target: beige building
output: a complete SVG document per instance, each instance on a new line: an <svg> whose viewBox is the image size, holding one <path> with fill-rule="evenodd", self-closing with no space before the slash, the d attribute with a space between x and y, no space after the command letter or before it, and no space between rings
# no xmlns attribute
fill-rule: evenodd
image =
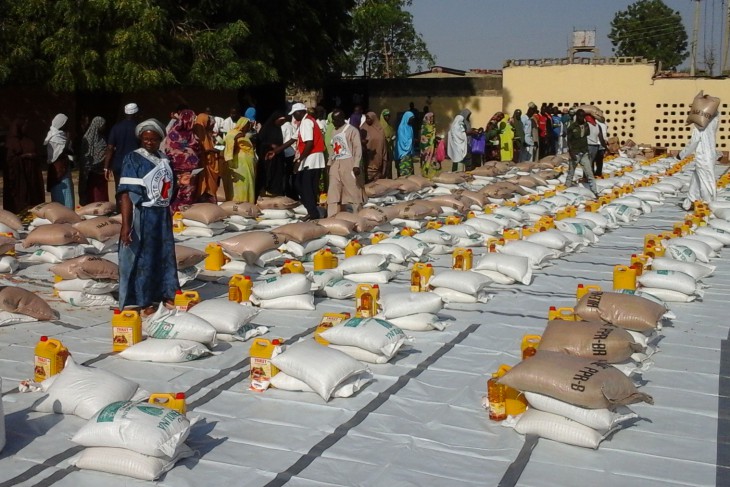
<svg viewBox="0 0 730 487"><path fill-rule="evenodd" d="M377 110L388 107L394 112L404 111L412 101L420 111L425 104L436 114L438 132L445 133L452 118L464 107L472 111L472 125L483 127L495 112L503 111L511 115L517 107L525 111L530 101L536 103L551 102L559 107L568 107L578 104L592 104L603 110L608 122L610 134L618 136L622 140L631 139L639 143L675 150L681 149L688 139L691 130L685 123L687 112L695 95L701 90L722 99L721 112L727 114L730 101L730 78L707 78L656 74L654 62L639 58L583 58L580 63L571 64L567 58L534 60L511 60L506 62L501 74L476 70L462 71L435 66L431 71L416 74L406 80L391 80L387 83L372 83L370 94L370 108ZM730 151L730 131L726 123L721 123L718 134L718 150Z"/></svg>

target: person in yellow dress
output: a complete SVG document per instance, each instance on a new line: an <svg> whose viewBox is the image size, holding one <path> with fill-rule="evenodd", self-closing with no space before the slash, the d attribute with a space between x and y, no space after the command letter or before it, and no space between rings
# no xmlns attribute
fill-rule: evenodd
<svg viewBox="0 0 730 487"><path fill-rule="evenodd" d="M249 118L241 117L233 129L225 137L224 159L228 166L223 179L226 198L230 201L255 203L256 198L255 191L255 176L256 154L248 132L251 125Z"/></svg>

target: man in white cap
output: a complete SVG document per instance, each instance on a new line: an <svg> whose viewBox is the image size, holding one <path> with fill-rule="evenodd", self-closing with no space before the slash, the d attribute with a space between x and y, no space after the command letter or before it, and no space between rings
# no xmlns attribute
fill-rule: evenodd
<svg viewBox="0 0 730 487"><path fill-rule="evenodd" d="M113 175L115 183L115 188L118 187L123 161L127 154L139 148L139 140L136 135L135 131L137 124L136 120L139 109L136 103L130 103L124 106L125 118L113 126L109 134L106 151L104 165L105 177L110 181Z"/></svg>
<svg viewBox="0 0 730 487"><path fill-rule="evenodd" d="M325 167L325 146L324 137L314 117L308 113L305 105L301 103L294 103L289 113L299 122L297 142L297 154L294 161L294 182L302 203L308 211L308 216L303 220L320 219L317 203L318 187L322 171Z"/></svg>

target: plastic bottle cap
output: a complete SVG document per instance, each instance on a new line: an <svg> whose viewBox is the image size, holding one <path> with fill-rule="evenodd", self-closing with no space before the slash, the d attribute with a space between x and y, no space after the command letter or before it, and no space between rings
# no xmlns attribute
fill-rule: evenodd
<svg viewBox="0 0 730 487"><path fill-rule="evenodd" d="M181 290L177 290L176 293L176 295L180 295L183 294Z"/></svg>
<svg viewBox="0 0 730 487"><path fill-rule="evenodd" d="M48 337L46 336L41 336L40 339L41 342L45 342L48 341Z"/></svg>
<svg viewBox="0 0 730 487"><path fill-rule="evenodd" d="M286 261L285 259L285 264L287 264L291 263L291 260L287 259Z"/></svg>
<svg viewBox="0 0 730 487"><path fill-rule="evenodd" d="M378 288L379 290L379 286L378 284L374 284L372 287L373 289Z"/></svg>
<svg viewBox="0 0 730 487"><path fill-rule="evenodd" d="M430 263L425 266L431 268L432 268L432 263L431 265Z"/></svg>
<svg viewBox="0 0 730 487"><path fill-rule="evenodd" d="M244 279L247 280L251 280L251 277L249 276L244 276Z"/></svg>
<svg viewBox="0 0 730 487"><path fill-rule="evenodd" d="M578 286L578 288L584 288L584 285L581 283L579 283Z"/></svg>
<svg viewBox="0 0 730 487"><path fill-rule="evenodd" d="M117 308L118 309L114 309L113 314L116 315L121 314L121 310Z"/></svg>
<svg viewBox="0 0 730 487"><path fill-rule="evenodd" d="M277 339L273 339L271 343L273 344L271 345L281 345L281 340Z"/></svg>
<svg viewBox="0 0 730 487"><path fill-rule="evenodd" d="M180 392L175 394L175 399L180 400L182 400L186 398L186 397L185 393Z"/></svg>
<svg viewBox="0 0 730 487"><path fill-rule="evenodd" d="M557 308L554 306L550 306L549 309L551 311L556 311Z"/></svg>

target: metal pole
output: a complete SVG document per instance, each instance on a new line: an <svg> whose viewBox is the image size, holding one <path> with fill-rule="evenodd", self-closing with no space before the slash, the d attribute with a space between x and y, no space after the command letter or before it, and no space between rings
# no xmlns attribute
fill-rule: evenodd
<svg viewBox="0 0 730 487"><path fill-rule="evenodd" d="M690 76L695 76L697 60L698 36L700 17L700 0L694 0L695 4L694 23L692 35L691 50L691 57Z"/></svg>

